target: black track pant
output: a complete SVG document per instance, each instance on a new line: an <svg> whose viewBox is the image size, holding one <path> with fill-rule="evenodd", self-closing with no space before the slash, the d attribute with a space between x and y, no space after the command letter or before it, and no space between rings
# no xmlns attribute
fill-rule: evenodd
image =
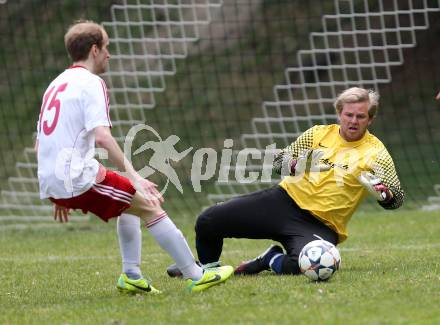
<svg viewBox="0 0 440 325"><path fill-rule="evenodd" d="M272 239L281 243L286 252L282 262L282 274L296 274L300 272L298 265L298 257L302 248L310 241L318 239L316 235L336 245L338 238L336 233L313 216L307 211L299 208L293 199L279 185L271 188L241 196L208 208L198 217L195 228L196 234L196 248L200 262L204 264L218 261L221 255L224 238Z"/></svg>

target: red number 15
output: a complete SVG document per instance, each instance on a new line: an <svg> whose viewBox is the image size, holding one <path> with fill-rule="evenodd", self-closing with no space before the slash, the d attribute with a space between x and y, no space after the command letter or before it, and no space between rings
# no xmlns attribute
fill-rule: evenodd
<svg viewBox="0 0 440 325"><path fill-rule="evenodd" d="M52 122L49 126L48 120L44 120L43 125L43 130L44 134L48 136L54 131L58 121L59 117L60 110L61 104L60 100L57 97L58 93L62 92L67 88L68 83L64 83L59 86L56 90L51 99L49 103L46 108L48 100L55 87L56 86L52 87L44 98L42 109L40 117L40 131L41 129L41 125L42 119L44 115L45 110L49 111L54 108L55 110L55 114Z"/></svg>

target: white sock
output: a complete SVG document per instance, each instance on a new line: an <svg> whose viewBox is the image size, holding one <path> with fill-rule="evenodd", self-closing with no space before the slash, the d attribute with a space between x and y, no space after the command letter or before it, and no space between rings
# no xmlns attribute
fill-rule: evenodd
<svg viewBox="0 0 440 325"><path fill-rule="evenodd" d="M142 236L140 226L140 218L134 215L124 213L118 217L117 224L117 230L122 260L122 272L132 275L137 275L141 276L140 264L141 260L141 254Z"/></svg>
<svg viewBox="0 0 440 325"><path fill-rule="evenodd" d="M203 270L195 262L194 257L182 233L175 225L165 212L146 224L146 225L151 234L162 248L171 256L182 273L185 279L192 279L196 281L200 279L203 275Z"/></svg>

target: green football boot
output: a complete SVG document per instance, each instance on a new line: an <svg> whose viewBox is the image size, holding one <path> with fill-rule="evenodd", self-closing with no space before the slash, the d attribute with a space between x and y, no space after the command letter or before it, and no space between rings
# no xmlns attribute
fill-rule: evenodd
<svg viewBox="0 0 440 325"><path fill-rule="evenodd" d="M201 279L197 281L190 279L186 280L186 287L188 291L193 292L199 292L224 282L233 274L233 266L221 266L219 267L208 268L204 269L203 275Z"/></svg>
<svg viewBox="0 0 440 325"><path fill-rule="evenodd" d="M119 278L117 284L117 288L120 292L130 294L145 294L149 293L156 294L160 294L161 292L152 286L146 279L142 278L135 280L129 279L125 273L122 273Z"/></svg>

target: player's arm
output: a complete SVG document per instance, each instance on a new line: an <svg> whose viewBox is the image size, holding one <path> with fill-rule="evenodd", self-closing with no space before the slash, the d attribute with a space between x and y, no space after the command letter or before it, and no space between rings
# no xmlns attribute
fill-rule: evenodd
<svg viewBox="0 0 440 325"><path fill-rule="evenodd" d="M129 160L125 156L117 142L111 134L109 127L103 126L98 126L92 130L94 130L95 140L97 146L106 150L107 151L109 160L116 166L119 171L125 172L134 185L138 190L142 190L146 192L147 198L152 204L157 205L161 202L163 202L163 198L157 190L155 184L143 178L137 173Z"/></svg>
<svg viewBox="0 0 440 325"><path fill-rule="evenodd" d="M99 126L94 129L95 141L97 146L106 150L108 154L109 160L116 166L118 170L122 172L126 172L128 176L131 180L135 180L139 176L131 164L125 156L119 146L117 142L111 134L109 127L103 126Z"/></svg>
<svg viewBox="0 0 440 325"><path fill-rule="evenodd" d="M273 169L276 173L283 175L292 175L296 173L302 173L306 171L324 171L329 169L329 166L320 164L319 161L323 154L323 152L318 149L311 149L313 145L313 128L310 128L303 133L290 145L285 148L274 158Z"/></svg>
<svg viewBox="0 0 440 325"><path fill-rule="evenodd" d="M286 147L287 148L282 149L280 153L276 155L273 165L273 169L277 174L281 174L283 171L287 171L287 174L291 174L291 167L296 161L301 152L308 149L312 147L313 143L313 128L309 128L296 139L293 143ZM282 174L286 174L285 172Z"/></svg>
<svg viewBox="0 0 440 325"><path fill-rule="evenodd" d="M380 192L383 196L383 200L378 200L378 203L385 209L396 209L400 207L403 203L404 199L404 192L401 187L393 161L388 151L384 148L378 155L375 161L372 165L374 176L381 181L373 186L376 191Z"/></svg>

